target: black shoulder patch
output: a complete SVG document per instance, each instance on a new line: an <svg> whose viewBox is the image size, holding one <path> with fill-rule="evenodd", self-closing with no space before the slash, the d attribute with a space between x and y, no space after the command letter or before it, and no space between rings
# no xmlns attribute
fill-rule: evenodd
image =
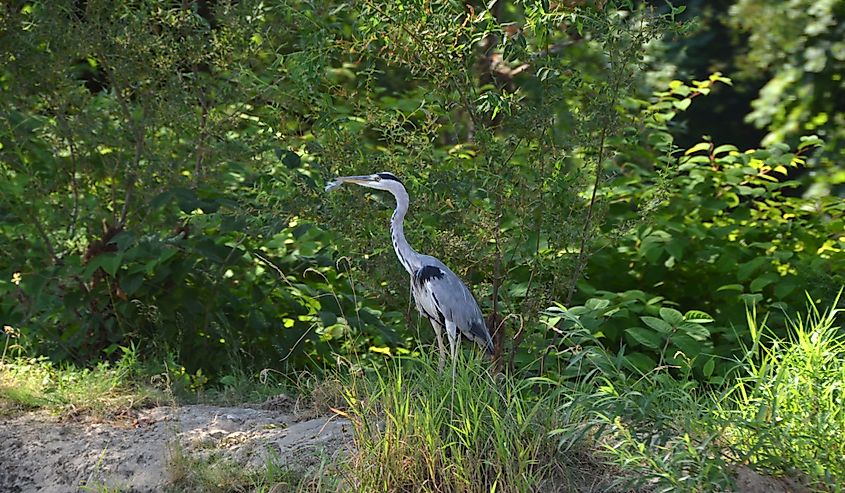
<svg viewBox="0 0 845 493"><path fill-rule="evenodd" d="M431 265L426 265L417 271L416 276L417 283L421 285L428 281L432 279L440 279L444 277L444 272L438 267Z"/></svg>
<svg viewBox="0 0 845 493"><path fill-rule="evenodd" d="M402 184L401 180L398 179L394 174L387 172L381 172L376 174L383 179L396 181Z"/></svg>

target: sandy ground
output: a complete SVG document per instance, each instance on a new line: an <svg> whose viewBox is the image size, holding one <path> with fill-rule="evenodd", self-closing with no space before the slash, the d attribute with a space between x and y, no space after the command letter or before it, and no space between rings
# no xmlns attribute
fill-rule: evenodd
<svg viewBox="0 0 845 493"><path fill-rule="evenodd" d="M175 444L188 456L218 453L246 467L262 467L272 457L294 469L304 470L319 464L326 455L330 460L347 447L351 439L351 428L348 422L338 417L318 417L297 415L265 405L264 409L192 405L176 407L158 407L135 411L125 416L110 420L58 417L45 411L33 412L9 418L0 418L0 493L27 492L64 493L85 490L84 485L119 487L121 491L154 492L165 490L172 479L167 468Z"/></svg>
<svg viewBox="0 0 845 493"><path fill-rule="evenodd" d="M305 471L313 469L323 462L333 462L351 446L351 424L338 416L316 416L312 413L292 413L289 399L280 396L254 408L195 405L136 410L115 418L106 420L67 415L57 416L46 411L31 412L12 417L0 417L0 493L61 493L83 491L102 491L102 485L132 493L169 491L174 478L169 463L175 446L184 455L191 457L223 456L247 468L261 468L273 459L295 470ZM746 493L803 493L808 491L796 482L762 476L743 466L736 469L736 491ZM583 491L604 491L585 480Z"/></svg>

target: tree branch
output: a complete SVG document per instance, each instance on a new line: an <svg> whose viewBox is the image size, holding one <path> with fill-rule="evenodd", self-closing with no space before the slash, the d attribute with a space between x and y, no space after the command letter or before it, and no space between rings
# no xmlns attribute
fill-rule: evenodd
<svg viewBox="0 0 845 493"><path fill-rule="evenodd" d="M45 229L35 214L27 208L26 213L32 223L35 227L38 234L44 243L54 264L59 262L59 258L56 253L56 251Z"/></svg>
<svg viewBox="0 0 845 493"><path fill-rule="evenodd" d="M123 228L126 222L129 208L133 195L137 172L143 153L145 146L145 127L142 121L138 122L133 119L122 88L115 78L113 78L117 96L127 124L131 130L135 140L134 155L131 165L127 166L128 172L126 187L122 209L117 224L117 228Z"/></svg>
<svg viewBox="0 0 845 493"><path fill-rule="evenodd" d="M592 225L597 192L601 182L602 166L604 160L605 144L609 122L602 127L600 139L598 156L596 165L594 185L581 237L578 259L576 265L569 283L569 289L565 303L565 305L569 306L575 291L576 282L583 272L586 265L587 249L587 243L589 236L589 232Z"/></svg>
<svg viewBox="0 0 845 493"><path fill-rule="evenodd" d="M73 205L70 222L67 228L68 235L72 238L76 231L79 212L79 189L76 177L78 166L76 144L63 108L57 112L58 119L65 134L65 139L69 147L70 152L71 168L70 174L71 182L71 190L73 197Z"/></svg>

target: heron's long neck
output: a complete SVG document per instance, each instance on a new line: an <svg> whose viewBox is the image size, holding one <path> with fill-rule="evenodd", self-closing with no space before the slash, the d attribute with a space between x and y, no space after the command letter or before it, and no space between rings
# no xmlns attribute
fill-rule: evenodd
<svg viewBox="0 0 845 493"><path fill-rule="evenodd" d="M394 193L397 204L391 219L391 233L393 246L400 261L404 268L412 275L415 269L419 268L419 255L408 243L405 236L403 226L403 222L409 206L409 196L404 190Z"/></svg>

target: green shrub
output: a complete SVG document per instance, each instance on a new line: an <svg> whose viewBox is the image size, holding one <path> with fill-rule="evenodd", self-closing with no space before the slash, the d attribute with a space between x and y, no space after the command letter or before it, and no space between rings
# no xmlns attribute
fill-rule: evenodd
<svg viewBox="0 0 845 493"><path fill-rule="evenodd" d="M594 317L583 319L613 350L625 347L643 371L659 362L675 362L677 356L694 359L698 374L719 383L743 344L752 340L745 324L745 309L753 305L773 322L782 322L785 314L803 306L805 289L818 302L831 303L839 286L845 284L845 228L845 202L833 197L799 197L794 192L797 183L788 179L789 172L809 165L807 157L821 142L815 137L806 137L794 152L781 143L766 149L737 150L734 146L703 142L685 150L674 149L667 124L695 98L708 94L714 81L727 81L717 74L705 81L694 81L689 85L676 81L651 101L638 104L653 116L640 149L656 148L658 152L620 157L616 166L617 176L602 193L602 202L608 210L607 235L614 238L593 254L576 300ZM683 324L681 313L694 317L700 311L704 319L693 325ZM672 159L661 158L663 149L673 149ZM607 323L595 325L596 317Z"/></svg>

